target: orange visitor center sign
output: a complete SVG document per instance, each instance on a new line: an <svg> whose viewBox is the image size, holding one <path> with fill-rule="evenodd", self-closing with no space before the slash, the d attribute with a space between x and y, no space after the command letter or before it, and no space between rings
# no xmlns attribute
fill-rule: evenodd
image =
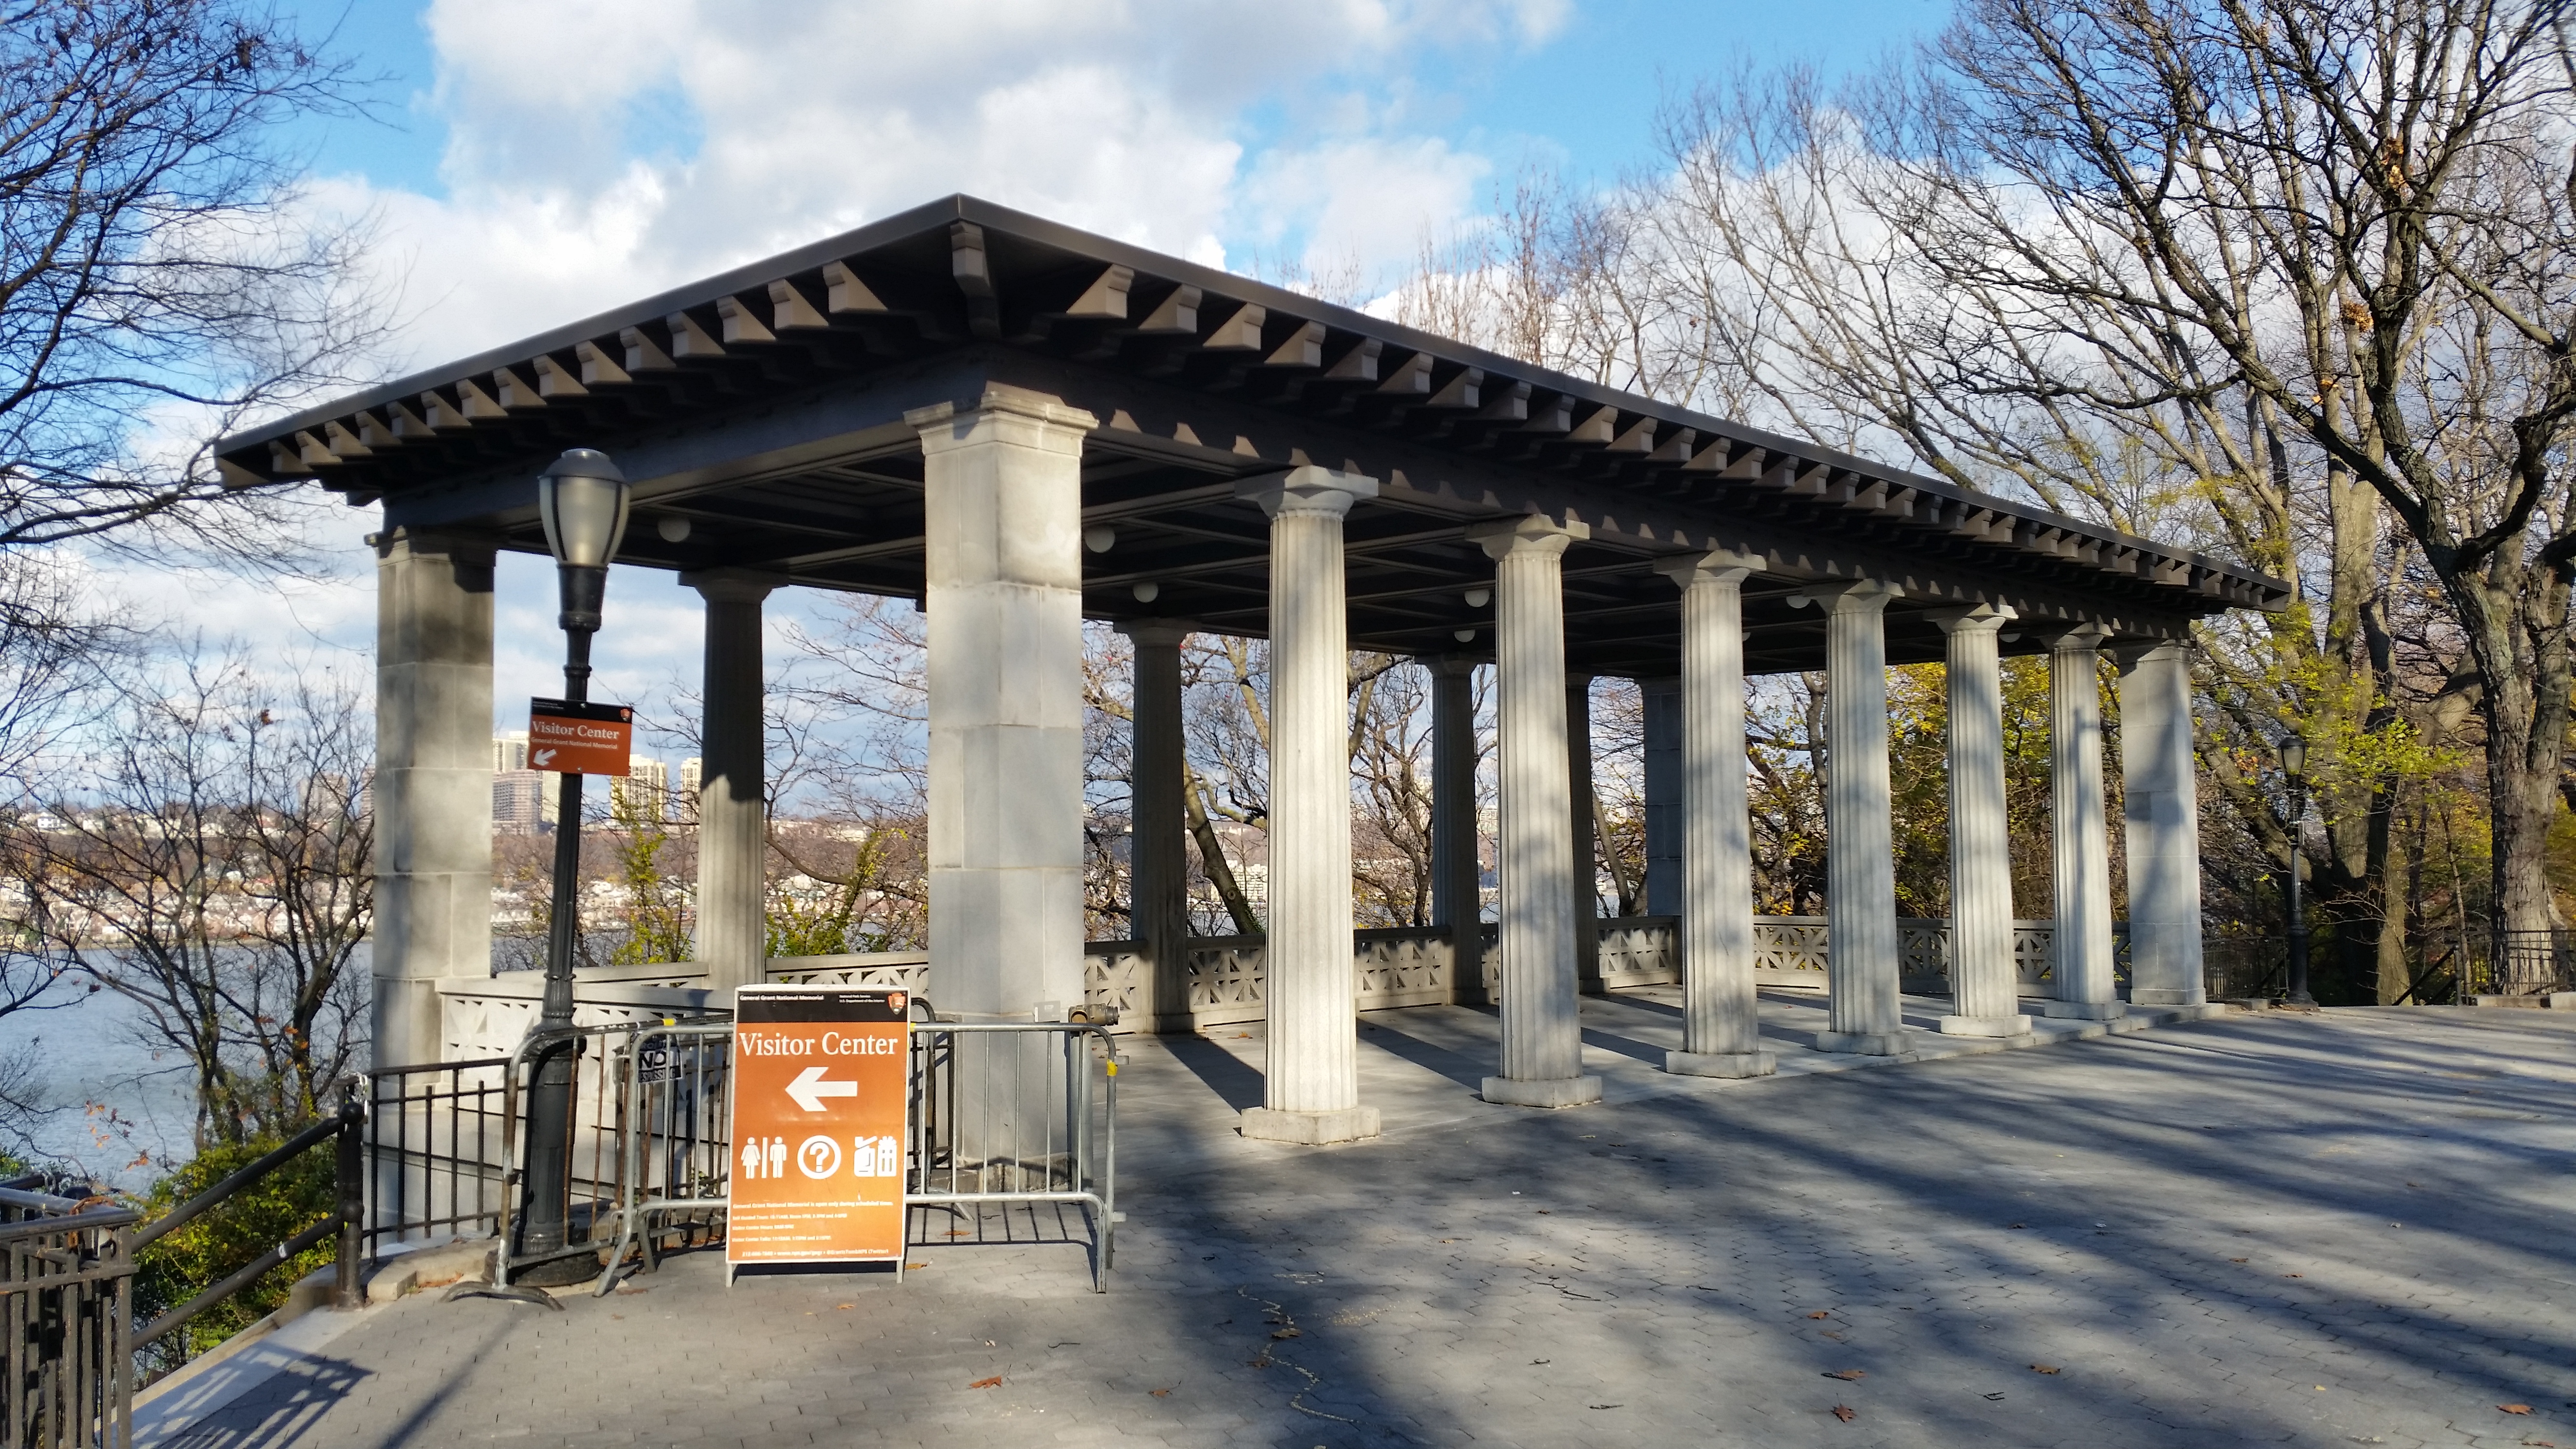
<svg viewBox="0 0 2576 1449"><path fill-rule="evenodd" d="M737 988L732 1089L733 1162L726 1250L727 1269L752 1264L891 1262L900 1270L904 1239L908 1090L908 991L766 984Z"/></svg>
<svg viewBox="0 0 2576 1449"><path fill-rule="evenodd" d="M622 777L629 774L633 708L624 705L577 703L556 699L532 698L527 767L538 771Z"/></svg>

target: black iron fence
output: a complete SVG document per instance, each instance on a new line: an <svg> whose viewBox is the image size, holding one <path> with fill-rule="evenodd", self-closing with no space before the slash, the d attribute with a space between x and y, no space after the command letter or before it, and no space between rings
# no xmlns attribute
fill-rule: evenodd
<svg viewBox="0 0 2576 1449"><path fill-rule="evenodd" d="M95 1198L73 1198L42 1192L33 1179L0 1187L0 1249L6 1252L0 1272L0 1363L0 1415L5 1415L5 1444L17 1449L128 1449L134 1372L131 1349L133 1265L121 1232L140 1221L140 1212Z"/></svg>
<svg viewBox="0 0 2576 1449"><path fill-rule="evenodd" d="M373 1070L368 1080L366 1201L364 1237L371 1254L389 1245L436 1242L497 1232L504 1209L507 1120L505 1078L509 1057L392 1067Z"/></svg>

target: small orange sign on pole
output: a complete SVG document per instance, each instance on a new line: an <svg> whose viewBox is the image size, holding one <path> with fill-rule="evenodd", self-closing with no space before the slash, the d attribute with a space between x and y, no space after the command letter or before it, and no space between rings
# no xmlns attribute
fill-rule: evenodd
<svg viewBox="0 0 2576 1449"><path fill-rule="evenodd" d="M629 774L634 712L630 706L571 702L557 699L532 698L529 729L528 768L539 771L623 777Z"/></svg>
<svg viewBox="0 0 2576 1449"><path fill-rule="evenodd" d="M787 985L737 987L732 1092L733 1153L726 1249L728 1280L740 1265L891 1261L900 1277L905 1233L905 1192L909 1127L908 991Z"/></svg>

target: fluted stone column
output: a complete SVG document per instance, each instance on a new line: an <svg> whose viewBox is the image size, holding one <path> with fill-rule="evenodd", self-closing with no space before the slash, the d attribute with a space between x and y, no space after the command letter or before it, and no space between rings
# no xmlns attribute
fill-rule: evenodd
<svg viewBox="0 0 2576 1449"><path fill-rule="evenodd" d="M2013 945L2012 904L1998 637L2012 610L1983 605L1931 615L1947 636L1948 783L1950 818L1950 976L1955 1008L1937 1023L1945 1034L2016 1038L2031 1031L2031 1019L2020 1011Z"/></svg>
<svg viewBox="0 0 2576 1449"><path fill-rule="evenodd" d="M2052 868L2055 906L2052 953L2055 999L2041 1003L2044 1015L2108 1020L2123 1015L2126 1007L2117 999L2109 886L2107 820L2102 762L2102 721L2097 662L2104 631L2093 625L2058 632L2051 641Z"/></svg>
<svg viewBox="0 0 2576 1449"><path fill-rule="evenodd" d="M1684 711L1682 679L1670 678L1639 680L1643 717L1643 756L1646 862L1644 888L1644 913L1657 916L1681 916L1684 906Z"/></svg>
<svg viewBox="0 0 2576 1449"><path fill-rule="evenodd" d="M2206 1000L2202 955L2200 867L2189 645L2176 641L2121 652L2120 696L2126 856L2129 891L2131 1002L2138 1005L2202 1005Z"/></svg>
<svg viewBox="0 0 2576 1449"><path fill-rule="evenodd" d="M1358 1102L1351 862L1347 622L1342 524L1354 501L1377 494L1375 479L1311 466L1238 484L1238 494L1256 499L1270 516L1270 628L1269 909L1266 954L1267 1051L1264 1105L1244 1112L1241 1132L1249 1138L1313 1144L1376 1136L1380 1114Z"/></svg>
<svg viewBox="0 0 2576 1449"><path fill-rule="evenodd" d="M1682 662L1679 754L1682 898L1681 949L1684 968L1684 1050L1667 1053L1666 1068L1672 1073L1731 1078L1772 1074L1776 1056L1760 1049L1753 958L1753 915L1740 586L1753 561L1723 552L1659 565L1682 590ZM1651 731L1655 696L1648 695Z"/></svg>
<svg viewBox="0 0 2576 1449"><path fill-rule="evenodd" d="M1500 884L1501 1074L1485 1079L1481 1094L1488 1101L1553 1109L1599 1101L1602 1078L1582 1074L1571 859L1564 837L1571 816L1561 580L1563 553L1573 541L1590 536L1587 525L1534 516L1476 526L1467 534L1497 561L1497 674L1500 774L1498 848Z"/></svg>
<svg viewBox="0 0 2576 1449"><path fill-rule="evenodd" d="M438 981L450 977L485 977L491 973L493 634L493 544L397 529L378 535L377 758L371 797L375 835L375 919L372 943L372 1056L379 1068L445 1060Z"/></svg>
<svg viewBox="0 0 2576 1449"><path fill-rule="evenodd" d="M698 802L698 896L694 954L712 989L723 990L764 980L766 955L765 880L766 854L765 737L762 602L781 581L775 576L730 569L684 574L681 581L697 590L705 601L701 778Z"/></svg>
<svg viewBox="0 0 2576 1449"><path fill-rule="evenodd" d="M1476 789L1477 746L1473 691L1475 661L1457 656L1441 656L1424 661L1433 675L1433 860L1434 922L1451 928L1453 1003L1470 1005L1488 1004L1482 973L1481 870Z"/></svg>
<svg viewBox="0 0 2576 1449"><path fill-rule="evenodd" d="M1570 675L1566 685L1566 726L1568 761L1569 816L1566 834L1571 853L1571 884L1578 990L1587 994L1600 994L1598 869L1596 862L1597 821L1595 816L1590 694L1592 679L1590 675Z"/></svg>
<svg viewBox="0 0 2576 1449"><path fill-rule="evenodd" d="M1034 1011L1061 1015L1083 1002L1083 790L1080 468L1084 437L1097 419L1050 397L994 384L972 405L940 404L906 414L922 437L925 471L929 841L930 992L938 1007L967 1021L1030 1020Z"/></svg>
<svg viewBox="0 0 2576 1449"><path fill-rule="evenodd" d="M1884 608L1896 591L1877 581L1809 587L1802 596L1828 611L1828 777L1827 810L1829 1029L1816 1035L1817 1050L1895 1056L1906 1049L1899 999L1901 958L1894 904L1892 820L1885 672Z"/></svg>
<svg viewBox="0 0 2576 1449"><path fill-rule="evenodd" d="M1189 1029L1187 866L1180 646L1192 630L1185 622L1141 619L1120 624L1117 630L1131 639L1134 659L1131 743L1130 932L1148 958L1147 1009L1155 1032L1182 1031Z"/></svg>

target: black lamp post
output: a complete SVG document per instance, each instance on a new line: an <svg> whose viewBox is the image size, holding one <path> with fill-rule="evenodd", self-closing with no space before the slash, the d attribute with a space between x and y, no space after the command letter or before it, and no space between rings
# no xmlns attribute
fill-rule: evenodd
<svg viewBox="0 0 2576 1449"><path fill-rule="evenodd" d="M2304 782L2305 744L2303 737L2295 732L2285 737L2280 744L2280 760L2290 788L2289 863L2287 890L2288 919L2286 925L2288 979L2284 1005L2299 1007L2315 1006L2309 987L2309 935L2302 906L2301 889L2303 831L2306 805Z"/></svg>
<svg viewBox="0 0 2576 1449"><path fill-rule="evenodd" d="M577 772L559 776L560 789L546 976L537 1034L557 1037L539 1048L529 1100L525 1189L513 1257L534 1256L566 1247L569 1237L569 1155L576 1039L571 1038L583 779ZM577 704L587 702L592 638L601 625L607 569L628 520L627 480L606 455L590 448L566 451L538 480L540 509L549 546L559 564L560 627L566 635L565 700ZM533 1266L516 1277L523 1283L558 1286L596 1277L598 1266L582 1255Z"/></svg>

